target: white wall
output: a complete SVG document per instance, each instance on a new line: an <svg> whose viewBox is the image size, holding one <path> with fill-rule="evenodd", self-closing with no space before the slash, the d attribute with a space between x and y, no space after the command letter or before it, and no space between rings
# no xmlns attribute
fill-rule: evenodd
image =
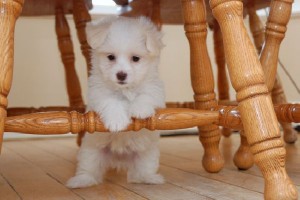
<svg viewBox="0 0 300 200"><path fill-rule="evenodd" d="M35 18L21 17L17 23L15 35L15 58L13 84L9 97L9 107L22 106L33 106L37 107L51 105L67 105L68 101L65 88L63 66L60 60L54 26L54 17ZM165 47L162 53L160 69L161 76L165 83L167 101L188 101L193 99L193 93L190 86L189 71L189 47L182 26L163 26L163 32L165 33L164 40ZM281 46L280 54L280 58L291 74L299 87L300 81L299 77L300 71L299 61L300 51L300 16L293 16L289 24L287 34ZM85 99L87 83L87 76L85 62L81 54L80 47L77 39L73 21L70 17L69 22L75 49L76 63L76 67L82 86L82 92ZM289 101L299 101L300 97L280 67L279 69L285 89ZM213 50L212 34L209 30L207 42L209 52L212 62L213 68L215 69ZM233 99L235 94L231 91Z"/></svg>
<svg viewBox="0 0 300 200"><path fill-rule="evenodd" d="M58 105L67 105L68 102L65 89L64 76L64 72L57 46L57 41L54 28L54 20L51 16L46 18L20 18L17 23L15 37L15 59L13 85L9 97L9 106L35 106ZM193 93L190 86L189 71L189 47L182 26L163 26L165 48L163 49L160 68L161 76L165 83L167 100L170 101L185 101L192 100ZM298 85L300 86L300 81L299 77L300 71L298 58L300 50L300 30L299 26L300 22L300 17L295 16L290 20L286 37L282 43L280 53L280 58L291 74ZM80 48L72 19L68 20L71 30L74 45L76 61L76 68L79 75L82 86L83 94L85 96L87 83L85 62L81 54ZM300 101L300 96L280 67L279 69L287 96L290 101ZM214 60L212 34L210 30L207 39L208 48L214 70L216 68ZM234 92L231 92L233 97L234 99Z"/></svg>

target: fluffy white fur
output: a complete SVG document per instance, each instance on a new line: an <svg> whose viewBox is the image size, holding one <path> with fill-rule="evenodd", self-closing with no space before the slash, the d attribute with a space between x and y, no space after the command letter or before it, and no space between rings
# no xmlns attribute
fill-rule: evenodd
<svg viewBox="0 0 300 200"><path fill-rule="evenodd" d="M160 174L157 174L159 163L159 146L158 148L159 134L156 132L152 132L144 129L137 132L122 132L131 122L131 117L142 118L146 118L152 116L155 112L155 108L163 108L165 104L163 84L159 78L157 66L159 62L160 51L163 46L161 40L161 34L151 22L145 18L109 17L97 22L88 24L86 30L88 42L92 48L92 71L89 79L88 102L89 109L97 112L100 116L105 126L111 133L104 133L86 134L84 138L78 154L78 162L76 175L67 182L67 186L71 188L78 188L91 186L102 182L104 175L108 168L127 169L127 182L136 183L160 184L165 181Z"/></svg>

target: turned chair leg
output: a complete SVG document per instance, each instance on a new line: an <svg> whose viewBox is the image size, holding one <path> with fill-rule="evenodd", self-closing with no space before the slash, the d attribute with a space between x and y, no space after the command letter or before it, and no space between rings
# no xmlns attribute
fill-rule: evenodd
<svg viewBox="0 0 300 200"><path fill-rule="evenodd" d="M0 1L0 14L1 18L0 29L0 71L0 154L3 140L4 126L5 120L7 116L7 107L8 103L7 96L9 93L11 87L13 70L14 48L14 36L15 24L16 20L20 14L23 6L24 0L9 0L5 1Z"/></svg>
<svg viewBox="0 0 300 200"><path fill-rule="evenodd" d="M252 4L248 6L249 18L250 29L253 37L256 48L258 52L261 52L265 38L265 30L264 26L256 12L255 8L254 7L254 1L250 1L252 2ZM274 104L286 104L287 102L285 94L283 90L279 75L277 74L274 85L273 89L268 90L272 92L272 99ZM285 142L290 143L294 143L297 139L297 133L292 127L291 123L284 123L280 122L280 124L283 130L284 138ZM271 66L265 66L264 69L267 69L267 67L272 67L276 69L276 66L275 67ZM266 58L261 60L264 64L266 62ZM269 34L271 38L273 34L266 33ZM276 21L276 18L272 20ZM277 63L274 63L274 65L277 65ZM283 39L278 39L281 40Z"/></svg>
<svg viewBox="0 0 300 200"><path fill-rule="evenodd" d="M214 48L216 64L217 64L217 80L218 96L219 100L230 100L229 93L229 86L227 76L226 67L225 56L224 51L222 34L219 25L216 20L214 20L213 29ZM226 128L222 128L222 133L225 137L229 137L231 134L231 129Z"/></svg>
<svg viewBox="0 0 300 200"><path fill-rule="evenodd" d="M81 49L82 53L85 58L87 67L87 71L89 75L91 68L91 58L90 53L91 49L88 43L87 42L86 33L85 31L86 23L91 21L91 17L86 6L84 2L84 0L73 0L73 8L74 8L73 12L73 16L75 23L78 38L81 45ZM77 139L77 144L80 146L85 133L83 132L82 132L78 134Z"/></svg>
<svg viewBox="0 0 300 200"><path fill-rule="evenodd" d="M249 145L246 137L244 131L240 131L240 144L239 148L235 154L233 159L235 166L236 166L241 170L246 170L252 167L254 163L253 155L252 154L250 150L250 146Z"/></svg>
<svg viewBox="0 0 300 200"><path fill-rule="evenodd" d="M182 0L182 4L184 20L184 26L190 46L191 77L193 90L194 90L195 109L209 110L217 106L217 103L214 91L214 83L212 70L210 60L208 55L206 43L207 29L205 11L205 5L203 1L186 0ZM199 137L204 149L204 155L202 161L203 167L209 172L217 172L221 170L224 164L224 159L219 150L220 132L218 126L214 125L209 125L207 126L199 127Z"/></svg>
<svg viewBox="0 0 300 200"><path fill-rule="evenodd" d="M81 89L79 79L76 73L75 66L75 58L73 48L73 44L70 35L70 30L67 21L63 12L63 9L58 7L57 9L56 7L55 20L55 24L58 43L59 48L61 55L61 56L65 71L66 82L68 95L69 99L69 105L72 107L83 107L84 105L81 93Z"/></svg>
<svg viewBox="0 0 300 200"><path fill-rule="evenodd" d="M287 102L286 98L279 76L277 76L275 80L275 83L272 92L272 99L274 104L277 105L282 104L286 104ZM292 123L284 122L280 122L280 124L283 130L285 143L286 142L289 143L295 143L295 142L297 139L297 133L293 128L291 124Z"/></svg>
<svg viewBox="0 0 300 200"><path fill-rule="evenodd" d="M286 153L283 142L280 137L280 132L273 106L272 101L267 88L263 71L254 46L251 42L244 25L243 18L243 3L238 0L211 0L210 2L213 14L220 26L222 32L226 59L232 83L234 88L237 92L238 107L244 127L245 135L250 146L250 149L254 157L255 164L260 168L265 181L265 189L264 193L265 199L297 199L297 190L286 173L285 164L285 159Z"/></svg>
<svg viewBox="0 0 300 200"><path fill-rule="evenodd" d="M254 43L258 53L260 53L262 49L262 47L265 41L265 28L262 22L256 12L255 5L255 0L249 2L247 9L248 10L249 18L250 31L254 40Z"/></svg>
<svg viewBox="0 0 300 200"><path fill-rule="evenodd" d="M89 74L91 67L91 62L90 51L91 49L88 43L87 42L86 33L85 31L86 23L91 21L91 17L85 4L84 0L73 0L73 16L75 23L78 38L81 45L81 49L82 53L85 58L88 72Z"/></svg>

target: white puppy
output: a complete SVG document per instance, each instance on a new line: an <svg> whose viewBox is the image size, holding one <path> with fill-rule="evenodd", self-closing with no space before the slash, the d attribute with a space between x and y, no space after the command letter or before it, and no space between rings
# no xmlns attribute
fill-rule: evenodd
<svg viewBox="0 0 300 200"><path fill-rule="evenodd" d="M78 163L76 175L67 182L67 186L71 188L78 188L91 186L102 182L104 175L108 168L127 169L127 181L133 183L137 183L160 184L164 182L163 177L157 173L159 165L159 149L158 145L159 135L157 132L152 132L144 129L137 132L119 132L125 129L131 122L131 117L140 118L146 118L152 116L155 112L155 108L163 108L165 104L163 84L159 78L157 66L158 67L160 51L163 46L161 40L161 34L153 24L146 18L109 17L95 23L88 24L86 30L88 42L92 48L92 71L89 79L88 102L89 110L93 110L99 114L105 126L111 133L104 133L86 134L84 138L78 154Z"/></svg>

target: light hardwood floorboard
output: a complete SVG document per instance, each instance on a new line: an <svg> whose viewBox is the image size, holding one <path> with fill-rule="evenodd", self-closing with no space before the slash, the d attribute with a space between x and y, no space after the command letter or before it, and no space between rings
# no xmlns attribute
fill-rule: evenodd
<svg viewBox="0 0 300 200"><path fill-rule="evenodd" d="M220 172L214 174L208 173L201 167L201 158L203 153L203 149L196 136L188 136L162 137L160 142L161 156L160 173L166 178L166 183L162 185L128 184L126 181L126 174L123 172L110 171L106 177L103 184L88 188L82 189L69 189L64 186L65 182L74 174L76 166L76 155L78 148L73 137L69 138L55 138L6 141L5 140L2 153L0 157L0 200L20 199L25 200L34 200L63 199L74 200L81 199L88 200L109 199L142 200L146 199L161 200L185 199L194 200L209 199L232 200L236 199L255 200L263 199L263 190L264 184L262 176L257 167L254 167L246 171L241 171L237 170L232 161L233 156L239 144L239 138L237 133L228 138L223 138L220 144L220 148L226 160L224 169ZM300 194L300 157L299 142L293 145L287 145L287 170L297 187Z"/></svg>

